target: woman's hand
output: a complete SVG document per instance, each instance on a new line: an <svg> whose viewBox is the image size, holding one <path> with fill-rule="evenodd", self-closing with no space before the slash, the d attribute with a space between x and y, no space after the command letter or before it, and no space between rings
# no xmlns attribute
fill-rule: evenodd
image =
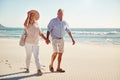
<svg viewBox="0 0 120 80"><path fill-rule="evenodd" d="M28 14L28 18L30 18L30 14L31 14L29 10Z"/></svg>

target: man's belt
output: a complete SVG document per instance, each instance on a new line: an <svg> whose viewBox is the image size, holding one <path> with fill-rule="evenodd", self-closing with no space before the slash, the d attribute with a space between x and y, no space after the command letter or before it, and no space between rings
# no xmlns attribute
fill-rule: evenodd
<svg viewBox="0 0 120 80"><path fill-rule="evenodd" d="M54 39L62 39L64 37L57 37Z"/></svg>

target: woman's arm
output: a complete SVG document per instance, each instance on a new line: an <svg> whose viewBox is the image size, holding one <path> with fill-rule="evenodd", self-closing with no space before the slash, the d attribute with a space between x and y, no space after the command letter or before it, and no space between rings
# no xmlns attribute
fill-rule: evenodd
<svg viewBox="0 0 120 80"><path fill-rule="evenodd" d="M24 26L27 28L29 24L30 12L28 12L28 15L24 23Z"/></svg>
<svg viewBox="0 0 120 80"><path fill-rule="evenodd" d="M39 32L39 35L45 40L46 44L49 44L50 42L50 40L45 37L43 33Z"/></svg>
<svg viewBox="0 0 120 80"><path fill-rule="evenodd" d="M43 35L45 34L39 32L39 35L46 41L47 38Z"/></svg>

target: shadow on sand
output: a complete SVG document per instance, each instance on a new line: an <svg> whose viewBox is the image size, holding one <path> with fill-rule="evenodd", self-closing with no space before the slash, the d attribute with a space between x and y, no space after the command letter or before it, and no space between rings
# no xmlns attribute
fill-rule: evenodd
<svg viewBox="0 0 120 80"><path fill-rule="evenodd" d="M41 76L37 74L33 74L22 76L10 77L8 77L7 76L15 75L25 73L25 71L21 71L21 72L12 73L3 75L0 75L0 80L17 80L27 78L35 76ZM2 77L6 77L8 78L2 78ZM26 72L26 74L27 74L27 73Z"/></svg>
<svg viewBox="0 0 120 80"><path fill-rule="evenodd" d="M37 76L42 76L37 74L30 74L30 75L25 75L25 76L15 76L15 77L8 77L8 76L11 76L12 75L22 74L22 73L25 73L25 71L17 72L16 73L4 74L4 75L0 75L0 80L19 80L19 79L25 79L26 78L34 77L35 76L37 77ZM44 74L58 73L58 72L45 72L43 73L43 76ZM4 78L4 77L7 77L7 78ZM27 73L26 73L27 74ZM3 77L3 78L2 78Z"/></svg>

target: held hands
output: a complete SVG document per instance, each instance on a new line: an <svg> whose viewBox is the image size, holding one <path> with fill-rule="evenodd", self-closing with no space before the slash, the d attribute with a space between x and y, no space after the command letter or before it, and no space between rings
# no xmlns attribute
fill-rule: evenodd
<svg viewBox="0 0 120 80"><path fill-rule="evenodd" d="M46 39L46 44L49 44L50 42L50 40L48 39Z"/></svg>

